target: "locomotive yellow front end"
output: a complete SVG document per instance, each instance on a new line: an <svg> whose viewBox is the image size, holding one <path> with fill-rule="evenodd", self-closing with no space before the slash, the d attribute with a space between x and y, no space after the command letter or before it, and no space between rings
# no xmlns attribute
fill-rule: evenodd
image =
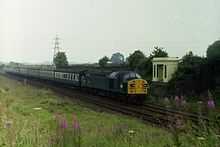
<svg viewBox="0 0 220 147"><path fill-rule="evenodd" d="M127 88L128 92L128 95L147 95L148 93L148 91L149 85L147 81L142 79L135 79L128 81L128 90Z"/></svg>
<svg viewBox="0 0 220 147"><path fill-rule="evenodd" d="M142 79L132 79L134 80L129 80L128 83L127 87L128 101L130 103L141 105L143 104L145 100L148 93L148 91L149 85L147 81Z"/></svg>

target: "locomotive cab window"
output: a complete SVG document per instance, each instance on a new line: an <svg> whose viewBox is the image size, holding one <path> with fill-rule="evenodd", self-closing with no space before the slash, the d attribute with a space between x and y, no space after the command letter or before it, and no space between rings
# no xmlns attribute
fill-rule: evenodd
<svg viewBox="0 0 220 147"><path fill-rule="evenodd" d="M126 74L123 79L123 81L127 81L129 79L133 79L138 78L138 79L142 77L138 74L134 72L129 72L131 73Z"/></svg>

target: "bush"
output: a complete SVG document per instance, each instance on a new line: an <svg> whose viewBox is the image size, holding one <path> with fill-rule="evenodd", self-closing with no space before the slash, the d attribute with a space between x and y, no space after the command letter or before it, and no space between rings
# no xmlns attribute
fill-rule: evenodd
<svg viewBox="0 0 220 147"><path fill-rule="evenodd" d="M210 63L211 62L216 62L217 59L219 62L220 56L220 40L219 40L217 41L216 41L211 45L208 47L207 52L207 57Z"/></svg>

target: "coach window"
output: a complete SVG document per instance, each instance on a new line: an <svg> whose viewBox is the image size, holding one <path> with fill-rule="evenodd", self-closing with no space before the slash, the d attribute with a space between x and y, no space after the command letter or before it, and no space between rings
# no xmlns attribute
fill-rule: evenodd
<svg viewBox="0 0 220 147"><path fill-rule="evenodd" d="M67 78L66 76L67 81L69 78L69 74L66 74Z"/></svg>
<svg viewBox="0 0 220 147"><path fill-rule="evenodd" d="M67 74L63 74L63 78L66 79L67 78Z"/></svg>
<svg viewBox="0 0 220 147"><path fill-rule="evenodd" d="M79 81L79 75L77 74L74 76L76 81Z"/></svg>
<svg viewBox="0 0 220 147"><path fill-rule="evenodd" d="M69 74L66 74L66 79L69 79Z"/></svg>

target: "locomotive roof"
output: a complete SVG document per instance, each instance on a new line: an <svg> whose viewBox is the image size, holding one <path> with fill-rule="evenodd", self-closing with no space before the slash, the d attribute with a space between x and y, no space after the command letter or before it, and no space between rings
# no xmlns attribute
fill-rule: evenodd
<svg viewBox="0 0 220 147"><path fill-rule="evenodd" d="M115 71L117 72L112 72L109 76L109 78L115 79L120 77L123 78L127 75L133 75L135 77L140 77L140 75L133 71Z"/></svg>

